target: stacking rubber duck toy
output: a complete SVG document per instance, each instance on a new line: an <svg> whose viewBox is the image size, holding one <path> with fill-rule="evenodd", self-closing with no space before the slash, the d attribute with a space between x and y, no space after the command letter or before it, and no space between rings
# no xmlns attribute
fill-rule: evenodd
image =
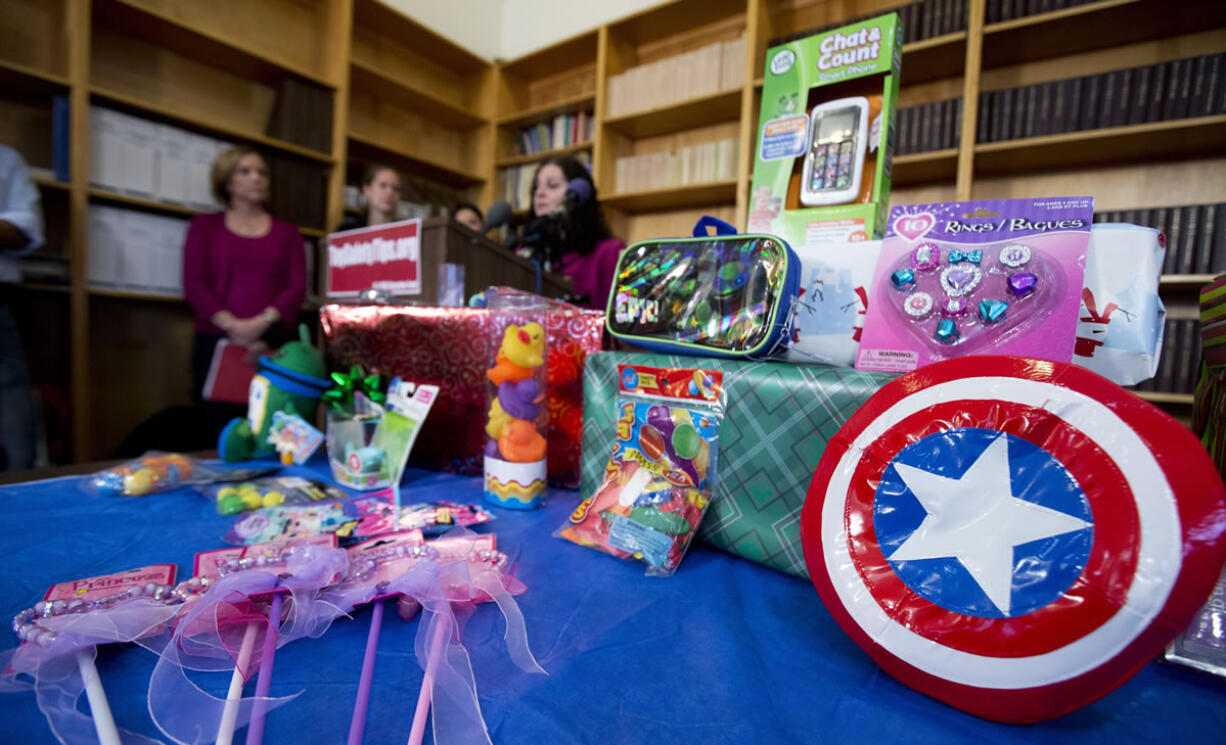
<svg viewBox="0 0 1226 745"><path fill-rule="evenodd" d="M497 386L497 392L491 403L486 428L488 438L485 453L485 492L487 500L499 506L526 509L540 506L544 496L546 472L546 441L537 427L545 399L544 387L536 378L545 361L545 332L540 323L507 326L494 366L486 372L489 380Z"/></svg>

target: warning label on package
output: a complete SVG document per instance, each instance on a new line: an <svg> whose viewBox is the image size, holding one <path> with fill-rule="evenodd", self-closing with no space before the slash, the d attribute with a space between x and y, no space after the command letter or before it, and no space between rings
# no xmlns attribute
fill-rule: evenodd
<svg viewBox="0 0 1226 745"><path fill-rule="evenodd" d="M803 156L805 151L808 116L801 114L781 117L769 121L764 125L761 146L760 159L764 161Z"/></svg>

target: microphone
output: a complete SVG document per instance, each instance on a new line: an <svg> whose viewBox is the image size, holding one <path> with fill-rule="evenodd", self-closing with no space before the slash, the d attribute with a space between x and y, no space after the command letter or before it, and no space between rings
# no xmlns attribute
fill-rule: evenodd
<svg viewBox="0 0 1226 745"><path fill-rule="evenodd" d="M498 200L491 204L487 211L485 219L479 232L483 234L494 228L500 227L508 223L512 215L512 209L509 203L503 200Z"/></svg>
<svg viewBox="0 0 1226 745"><path fill-rule="evenodd" d="M568 182L567 189L562 202L552 213L557 214L566 214L587 202L592 197L592 187L587 180L580 178L575 178Z"/></svg>

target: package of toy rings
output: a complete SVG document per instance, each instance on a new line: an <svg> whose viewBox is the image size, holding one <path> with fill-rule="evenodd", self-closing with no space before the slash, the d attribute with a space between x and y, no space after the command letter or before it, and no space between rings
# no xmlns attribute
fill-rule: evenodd
<svg viewBox="0 0 1226 745"><path fill-rule="evenodd" d="M633 365L620 365L617 407L617 437L602 483L593 494L584 499L555 535L624 559L637 559L646 563L648 576L669 576L676 570L701 522L717 480L718 438L724 410L722 372L702 369L655 368Z"/></svg>

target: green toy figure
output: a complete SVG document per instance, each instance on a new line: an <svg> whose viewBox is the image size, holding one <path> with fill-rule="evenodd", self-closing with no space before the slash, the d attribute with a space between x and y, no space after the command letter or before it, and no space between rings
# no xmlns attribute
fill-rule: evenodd
<svg viewBox="0 0 1226 745"><path fill-rule="evenodd" d="M219 456L227 463L261 457L275 457L275 446L267 440L274 413L279 411L311 420L320 396L333 384L326 374L326 367L322 354L310 344L307 326L299 325L299 341L285 343L274 355L261 357L257 365L257 373L252 379L249 390L248 414L245 419L233 419L221 432L218 443Z"/></svg>

